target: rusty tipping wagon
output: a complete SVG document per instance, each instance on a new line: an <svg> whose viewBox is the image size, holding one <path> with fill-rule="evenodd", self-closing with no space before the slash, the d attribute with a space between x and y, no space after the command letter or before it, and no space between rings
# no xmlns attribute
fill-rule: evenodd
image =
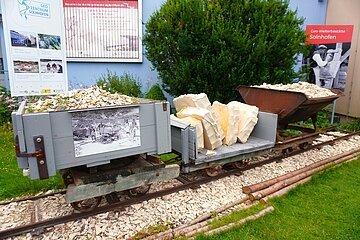
<svg viewBox="0 0 360 240"><path fill-rule="evenodd" d="M245 103L256 106L262 111L273 113L278 115L278 126L277 139L281 144L281 150L290 150L291 152L293 146L300 145L300 147L305 148L314 139L319 135L316 133L317 113L342 95L341 91L334 89L330 90L337 95L325 97L311 98L307 97L304 93L291 91L277 90L257 87L241 86L236 88L245 102ZM287 140L281 137L280 131L287 129L290 128L302 131L306 133L299 137ZM311 117L314 129L304 128L305 127L292 126L289 124L301 121L305 121ZM304 138L306 141L302 142ZM314 138L310 138L311 135Z"/></svg>

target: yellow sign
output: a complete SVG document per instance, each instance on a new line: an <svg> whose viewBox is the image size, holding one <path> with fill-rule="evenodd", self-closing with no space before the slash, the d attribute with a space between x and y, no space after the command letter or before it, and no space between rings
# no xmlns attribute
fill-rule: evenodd
<svg viewBox="0 0 360 240"><path fill-rule="evenodd" d="M52 92L52 90L50 89L42 89L41 92L43 94L51 94Z"/></svg>

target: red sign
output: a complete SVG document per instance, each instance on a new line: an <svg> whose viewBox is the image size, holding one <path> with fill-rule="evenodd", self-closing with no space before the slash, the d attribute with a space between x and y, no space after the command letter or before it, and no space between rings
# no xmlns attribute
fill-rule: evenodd
<svg viewBox="0 0 360 240"><path fill-rule="evenodd" d="M85 7L83 8L92 7L113 8L125 8L138 9L138 0L63 0L63 3L64 7Z"/></svg>
<svg viewBox="0 0 360 240"><path fill-rule="evenodd" d="M307 37L306 42L312 44L319 44L340 43L351 42L352 40L353 25L307 25L306 28L306 33Z"/></svg>

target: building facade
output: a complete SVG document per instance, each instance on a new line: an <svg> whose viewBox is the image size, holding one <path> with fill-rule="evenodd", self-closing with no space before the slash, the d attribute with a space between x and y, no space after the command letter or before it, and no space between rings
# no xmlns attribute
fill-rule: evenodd
<svg viewBox="0 0 360 240"><path fill-rule="evenodd" d="M154 83L161 81L158 77L157 72L153 70L149 61L148 61L144 55L142 63L134 63L92 62L68 62L68 79L70 88L76 88L94 85L99 77L103 74L107 72L107 69L118 74L131 73L139 77L142 84L142 89L145 93ZM291 8L298 11L298 15L305 18L305 24L324 24L325 22L327 4L327 0L291 0L290 3ZM146 22L154 11L160 8L164 0L151 0L153 1L142 0L142 11L143 33L144 31ZM0 66L0 84L8 86L7 79L7 68L5 47L3 30L1 23L0 28L1 57L3 66Z"/></svg>
<svg viewBox="0 0 360 240"><path fill-rule="evenodd" d="M360 0L328 0L328 3L326 17L326 24L347 24L354 25L354 28L352 38L351 50L349 62L347 68L346 85L345 89L344 96L337 100L336 107L336 113L346 116L354 117L359 118L360 114L360 51L358 51L360 44L360 33L359 29L360 25Z"/></svg>
<svg viewBox="0 0 360 240"><path fill-rule="evenodd" d="M360 23L360 0L344 0L340 1L334 0L290 0L290 8L297 11L298 15L305 18L304 29L307 24L353 24L354 28L350 59L348 67L345 94L337 101L336 108L336 112L345 115L353 117L360 117L360 94L357 93L360 91L360 53L357 49L360 45L359 29ZM70 89L80 88L90 86L95 84L97 79L108 70L119 75L126 73L130 73L138 77L141 82L143 92L147 92L153 84L161 82L156 71L152 69L151 63L146 58L144 54L144 46L141 46L143 55L142 62L112 62L100 61L96 62L72 61L68 61L67 65L69 86ZM2 21L0 27L0 44L1 48L0 55L0 85L9 87L8 78L8 68L7 64ZM153 12L160 8L164 0L154 0L152 1L142 0L142 14L141 18L142 24L142 32L145 33L145 22L149 19ZM294 68L300 69L302 56L298 57L299 62Z"/></svg>

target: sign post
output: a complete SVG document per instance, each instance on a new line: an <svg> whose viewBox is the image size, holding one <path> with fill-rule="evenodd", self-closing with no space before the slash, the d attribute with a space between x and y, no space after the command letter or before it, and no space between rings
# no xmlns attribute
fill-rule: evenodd
<svg viewBox="0 0 360 240"><path fill-rule="evenodd" d="M310 56L305 57L302 64L310 66L310 72L307 81L322 87L330 89L332 88L341 90L343 92L345 91L348 63L349 62L351 42L352 40L353 25L306 25L306 32L307 35L306 44L312 44L312 48ZM336 105L336 101L334 99L332 111L331 123L333 124Z"/></svg>
<svg viewBox="0 0 360 240"><path fill-rule="evenodd" d="M68 88L66 60L66 55L62 1L46 0L31 1L27 0L1 0L3 23L9 73L11 96L18 96L45 95L67 92Z"/></svg>
<svg viewBox="0 0 360 240"><path fill-rule="evenodd" d="M306 32L307 35L306 44L312 44L312 48L310 56L305 57L303 63L310 65L310 72L308 81L324 88L335 88L344 91L346 82L347 68L349 59L353 28L353 25L306 25Z"/></svg>

